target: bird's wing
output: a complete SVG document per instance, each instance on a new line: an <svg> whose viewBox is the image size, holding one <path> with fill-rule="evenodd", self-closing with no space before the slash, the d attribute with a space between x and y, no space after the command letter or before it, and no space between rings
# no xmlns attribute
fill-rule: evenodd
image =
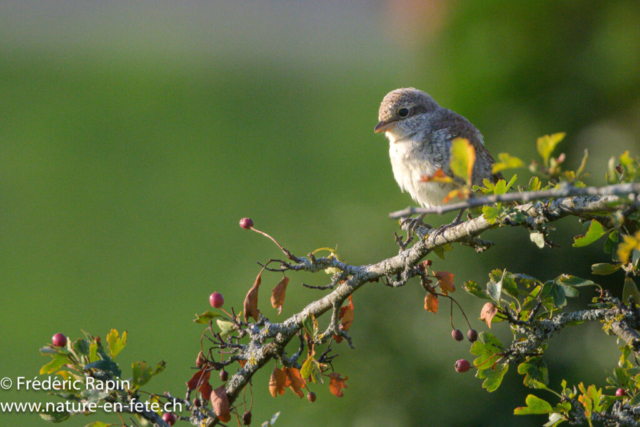
<svg viewBox="0 0 640 427"><path fill-rule="evenodd" d="M476 162L474 166L472 181L476 185L482 185L485 178L494 183L501 179L504 179L501 173L492 174L492 167L495 161L483 143L483 138L481 134L472 123L462 116L450 110L442 108L438 120L432 121L432 130L435 141L445 141L449 144L454 139L459 137L467 139L471 143L475 150L476 154ZM452 172L446 171L448 175Z"/></svg>

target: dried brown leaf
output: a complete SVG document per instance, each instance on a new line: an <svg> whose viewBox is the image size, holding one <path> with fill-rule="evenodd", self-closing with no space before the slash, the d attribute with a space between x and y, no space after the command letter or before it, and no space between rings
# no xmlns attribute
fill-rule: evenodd
<svg viewBox="0 0 640 427"><path fill-rule="evenodd" d="M271 299L271 303L274 308L278 309L278 314L282 314L281 313L285 298L287 286L289 282L289 278L285 277L276 285L277 286L273 289Z"/></svg>
<svg viewBox="0 0 640 427"><path fill-rule="evenodd" d="M269 391L273 397L277 397L278 394L282 395L285 393L285 389L288 385L289 379L285 371L274 366L274 369L271 376L269 383Z"/></svg>
<svg viewBox="0 0 640 427"><path fill-rule="evenodd" d="M285 368L286 374L289 381L289 388L299 397L301 398L305 395L302 389L306 387L306 382L302 377L299 370L295 368Z"/></svg>
<svg viewBox="0 0 640 427"><path fill-rule="evenodd" d="M244 319L246 323L251 316L255 321L258 321L260 312L258 308L258 295L259 287L261 283L261 275L264 270L263 268L258 275L252 287L247 294L244 301L244 305L243 309L244 313Z"/></svg>
<svg viewBox="0 0 640 427"><path fill-rule="evenodd" d="M425 298L425 303L424 308L428 311L432 312L437 315L439 301L437 296L430 293L427 293L426 297Z"/></svg>
<svg viewBox="0 0 640 427"><path fill-rule="evenodd" d="M440 271L435 274L438 281L438 284L444 295L448 295L449 293L453 293L456 289L453 283L454 274L444 271Z"/></svg>
<svg viewBox="0 0 640 427"><path fill-rule="evenodd" d="M230 421L231 417L230 411L230 407L226 390L224 384L218 388L214 390L211 394L210 400L212 405L213 410L221 422L226 422Z"/></svg>
<svg viewBox="0 0 640 427"><path fill-rule="evenodd" d="M489 302L487 302L483 307L481 311L481 314L480 319L485 321L490 329L491 327L491 322L493 318L497 313L497 308L493 303Z"/></svg>
<svg viewBox="0 0 640 427"><path fill-rule="evenodd" d="M330 389L331 393L338 397L343 397L342 389L347 387L346 381L349 377L341 378L339 373L334 372L329 374L330 380Z"/></svg>

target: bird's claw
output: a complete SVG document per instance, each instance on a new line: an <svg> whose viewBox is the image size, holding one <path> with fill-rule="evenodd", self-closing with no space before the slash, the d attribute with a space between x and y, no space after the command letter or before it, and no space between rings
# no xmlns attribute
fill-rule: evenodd
<svg viewBox="0 0 640 427"><path fill-rule="evenodd" d="M410 234L415 234L420 226L424 226L422 227L432 228L430 225L423 222L423 218L425 217L425 214L421 214L414 218L403 218L400 223L401 227L406 227L407 232Z"/></svg>

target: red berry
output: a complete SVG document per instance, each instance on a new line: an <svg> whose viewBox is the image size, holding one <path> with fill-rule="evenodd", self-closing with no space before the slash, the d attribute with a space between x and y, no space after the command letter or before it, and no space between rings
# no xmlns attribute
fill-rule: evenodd
<svg viewBox="0 0 640 427"><path fill-rule="evenodd" d="M620 388L616 390L616 396L619 397L626 396L627 394L625 390L621 388Z"/></svg>
<svg viewBox="0 0 640 427"><path fill-rule="evenodd" d="M162 417L165 422L170 426L172 426L175 424L176 420L176 416L172 413L164 413Z"/></svg>
<svg viewBox="0 0 640 427"><path fill-rule="evenodd" d="M312 403L316 401L316 394L313 392L309 392L307 395L307 399Z"/></svg>
<svg viewBox="0 0 640 427"><path fill-rule="evenodd" d="M215 308L220 308L222 307L224 303L224 299L221 293L217 292L215 292L210 295L210 304Z"/></svg>
<svg viewBox="0 0 640 427"><path fill-rule="evenodd" d="M239 223L241 228L246 229L250 229L253 227L254 223L252 219L250 218L242 218Z"/></svg>
<svg viewBox="0 0 640 427"><path fill-rule="evenodd" d="M477 340L478 336L478 332L475 330L474 329L470 329L467 333L467 336L470 342L474 342Z"/></svg>
<svg viewBox="0 0 640 427"><path fill-rule="evenodd" d="M245 412L243 415L243 425L249 425L251 424L252 416L251 412Z"/></svg>
<svg viewBox="0 0 640 427"><path fill-rule="evenodd" d="M470 367L470 363L466 360L465 359L461 359L455 362L455 370L460 373L463 373L469 371Z"/></svg>
<svg viewBox="0 0 640 427"><path fill-rule="evenodd" d="M452 330L452 337L457 341L462 341L463 339L463 335L461 331L457 329L453 329L455 330Z"/></svg>
<svg viewBox="0 0 640 427"><path fill-rule="evenodd" d="M222 371L221 369L219 376L222 381L227 381L229 376L228 372L223 369Z"/></svg>
<svg viewBox="0 0 640 427"><path fill-rule="evenodd" d="M60 333L56 333L52 338L52 342L54 346L58 347L62 347L66 346L67 342L67 338L64 334Z"/></svg>

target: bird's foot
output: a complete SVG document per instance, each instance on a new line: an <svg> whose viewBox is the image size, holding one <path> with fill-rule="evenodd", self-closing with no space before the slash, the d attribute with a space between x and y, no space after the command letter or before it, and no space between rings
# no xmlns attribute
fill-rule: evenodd
<svg viewBox="0 0 640 427"><path fill-rule="evenodd" d="M445 231L449 229L457 226L465 222L457 218L452 222L441 226L436 230L434 236L438 236L442 235Z"/></svg>
<svg viewBox="0 0 640 427"><path fill-rule="evenodd" d="M421 214L414 218L403 218L400 222L401 227L406 227L407 232L410 234L415 234L420 226L429 228L433 228L432 226L423 222L423 220L426 214Z"/></svg>

